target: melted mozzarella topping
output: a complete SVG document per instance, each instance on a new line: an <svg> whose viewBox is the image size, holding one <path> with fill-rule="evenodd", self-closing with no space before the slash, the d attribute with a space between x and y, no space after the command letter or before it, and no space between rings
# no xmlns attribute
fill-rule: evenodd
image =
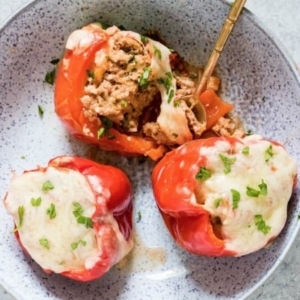
<svg viewBox="0 0 300 300"><path fill-rule="evenodd" d="M154 81L161 94L162 102L160 108L160 113L157 119L157 122L169 140L175 143L182 144L192 139L192 135L189 129L188 122L184 112L181 108L174 105L174 96L176 92L176 81L172 75L171 84L171 85L168 91L164 85L158 83L157 79L166 77L168 73L172 74L172 71L170 63L170 57L171 51L161 43L151 40L149 40L152 45L153 49L158 49L160 56L159 56L154 53L152 57L151 68L154 75Z"/></svg>
<svg viewBox="0 0 300 300"><path fill-rule="evenodd" d="M297 163L288 155L283 147L274 145L258 136L250 136L252 137L243 139L243 143L237 144L233 150L229 142L223 141L217 142L214 147L201 148L200 154L208 159L207 168L211 173L211 177L208 179L199 183L204 194L206 200L203 206L206 210L210 212L211 216L219 218L222 224L222 236L226 244L226 248L236 252L237 256L247 254L260 249L267 245L270 240L278 235L284 226L287 218L287 205L292 193L293 183L295 177L297 173ZM267 195L258 195L258 197L252 197L247 194L247 186L259 191L261 183L265 183L267 187ZM220 158L220 154L236 161L231 166L231 171L225 175L224 171L224 164ZM241 195L239 201L234 205L233 189ZM266 159L266 153L271 145L272 156ZM249 146L249 154L244 154L242 150Z"/></svg>
<svg viewBox="0 0 300 300"><path fill-rule="evenodd" d="M102 243L101 238L104 234L100 229L98 233L92 228L88 228L83 224L78 223L77 219L73 213L75 209L74 203L79 203L82 210L82 216L91 218L95 211L96 198L89 184L84 176L78 172L67 169L60 169L49 167L44 171L39 171L27 172L19 176L15 176L13 179L5 201L5 205L8 211L13 217L16 224L19 225L20 220L18 211L20 207L24 208L23 220L21 226L18 230L21 242L34 260L44 269L59 273L66 271L82 271L86 269L91 269L99 259L102 253ZM115 263L122 259L132 249L132 242L127 242L119 230L118 225L111 213L106 212L104 216L106 225L101 227L108 227L112 228L116 235L119 245L119 249L116 249L116 253L110 253L115 256ZM43 183L50 181L54 188L42 191ZM40 197L42 202L37 206L32 206L32 199L38 199ZM49 210L52 204L52 219L50 216ZM55 213L53 213L53 205L55 208Z"/></svg>

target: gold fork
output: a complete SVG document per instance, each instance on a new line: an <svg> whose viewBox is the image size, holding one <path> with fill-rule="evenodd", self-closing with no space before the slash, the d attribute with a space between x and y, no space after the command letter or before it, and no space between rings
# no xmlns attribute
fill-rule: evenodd
<svg viewBox="0 0 300 300"><path fill-rule="evenodd" d="M236 23L245 4L247 0L236 0L233 4L227 17L224 23L218 38L216 42L212 52L205 67L201 78L198 86L195 93L194 98L199 100L199 95L205 90L207 82L211 75L216 65L224 47L233 28Z"/></svg>

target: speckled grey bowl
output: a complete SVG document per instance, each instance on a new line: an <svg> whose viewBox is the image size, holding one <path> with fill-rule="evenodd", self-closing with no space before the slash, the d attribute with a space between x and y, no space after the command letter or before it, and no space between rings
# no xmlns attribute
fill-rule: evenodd
<svg viewBox="0 0 300 300"><path fill-rule="evenodd" d="M148 29L158 29L165 40L191 63L203 65L206 60L229 9L229 5L222 1L188 0L120 0L42 0L35 1L11 20L0 32L0 152L0 190L3 198L11 176L11 170L21 171L34 168L36 164L45 165L50 158L62 154L86 155L91 149L68 136L54 113L53 102L53 87L44 83L45 73L52 68L50 60L61 56L67 37L72 30L92 21L99 21L123 26L128 29L142 32ZM124 299L158 300L163 299L243 299L253 291L274 269L283 258L299 229L297 218L299 210L299 182L290 202L288 222L282 233L271 248L240 258L205 258L189 254L177 247L170 237L156 208L151 190L150 175L153 163L135 158L128 159L117 155L98 152L97 157L100 161L121 167L129 174L135 189L135 213L136 247L132 257L126 264L115 267L102 279L86 284L76 283L56 275L47 275L30 259L21 252L12 234L12 220L0 204L0 282L15 298L27 300L50 299ZM300 161L299 137L300 133L299 108L300 85L293 65L282 48L261 26L250 13L244 10L220 60L218 71L222 79L222 96L235 105L235 109L242 118L247 129L283 143L291 154ZM42 118L38 115L38 104L46 110ZM138 221L137 212L141 212L142 218Z"/></svg>

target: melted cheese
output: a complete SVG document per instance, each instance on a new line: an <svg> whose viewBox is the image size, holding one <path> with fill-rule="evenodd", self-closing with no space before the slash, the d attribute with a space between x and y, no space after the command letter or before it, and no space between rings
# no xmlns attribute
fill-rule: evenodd
<svg viewBox="0 0 300 300"><path fill-rule="evenodd" d="M252 137L243 139L243 143L237 144L233 150L229 142L223 141L217 142L214 147L201 148L200 154L208 159L206 168L211 172L211 177L200 184L206 200L203 206L213 217L217 217L221 220L222 226L222 235L228 250L235 251L238 255L244 255L262 248L267 245L270 240L278 235L284 226L287 218L287 205L292 193L293 183L295 177L297 173L297 164L286 152L281 146L272 145L273 156L266 163L265 154L271 143L258 136L250 136ZM251 197L247 195L247 186L260 190L258 186L262 181L266 183L267 187L267 196L261 195L257 197ZM231 167L231 171L227 174L224 173L224 166L218 154L222 154L227 157L237 159ZM258 214L270 229L268 233L264 233L258 229L255 218ZM240 200L237 208L233 209L233 202L232 189L240 192ZM243 154L242 151L246 146L249 147L249 154ZM222 199L217 206L216 199Z"/></svg>
<svg viewBox="0 0 300 300"><path fill-rule="evenodd" d="M50 167L43 171L27 172L20 176L15 176L13 179L5 201L5 205L8 211L13 217L16 224L19 224L18 207L24 206L23 224L19 229L20 240L33 259L43 268L58 273L66 271L82 271L86 269L91 269L99 259L102 253L102 243L101 238L103 234L100 227L99 233L92 228L88 228L83 224L79 224L73 213L74 209L74 202L79 202L83 210L83 216L90 217L94 214L95 210L96 198L89 184L84 176L78 172L67 169L59 169ZM119 230L118 225L111 213L106 210L104 216L105 220L104 224L112 228L116 235L119 244L116 253L111 253L114 257L115 264L121 260L132 249L132 241L127 242ZM42 188L43 184L48 180L53 184L54 188L43 192ZM52 220L47 212L52 203L55 207L56 215ZM41 203L38 207L31 205L31 199L41 197ZM48 242L49 249L40 243L41 238Z"/></svg>
<svg viewBox="0 0 300 300"><path fill-rule="evenodd" d="M162 57L160 57L154 53L152 56L151 67L152 73L154 77L154 82L160 92L162 101L160 108L160 113L157 118L157 122L165 134L168 138L168 140L178 144L182 144L192 139L192 135L189 129L188 122L185 113L181 108L174 105L174 96L170 98L170 92L173 91L175 96L176 90L176 81L172 75L172 83L168 92L163 84L158 84L157 79L161 78L165 78L167 73L172 73L170 62L170 57L171 51L161 43L151 40L148 41L151 43L153 49L158 49Z"/></svg>

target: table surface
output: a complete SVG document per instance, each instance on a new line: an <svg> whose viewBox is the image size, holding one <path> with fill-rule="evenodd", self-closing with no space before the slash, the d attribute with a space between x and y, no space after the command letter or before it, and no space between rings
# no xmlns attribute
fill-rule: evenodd
<svg viewBox="0 0 300 300"><path fill-rule="evenodd" d="M279 41L283 44L300 70L300 40L299 36L300 28L299 0L263 0L248 0L246 6L251 12L255 14L264 26L268 29L272 31ZM247 300L259 299L264 300L275 300L280 299L291 300L300 299L300 287L299 283L300 277L300 258L299 252L300 232L291 248L283 261L275 271ZM26 3L30 1L27 0L0 0L0 24L2 24L5 20ZM0 285L0 300L14 300L13 299Z"/></svg>

